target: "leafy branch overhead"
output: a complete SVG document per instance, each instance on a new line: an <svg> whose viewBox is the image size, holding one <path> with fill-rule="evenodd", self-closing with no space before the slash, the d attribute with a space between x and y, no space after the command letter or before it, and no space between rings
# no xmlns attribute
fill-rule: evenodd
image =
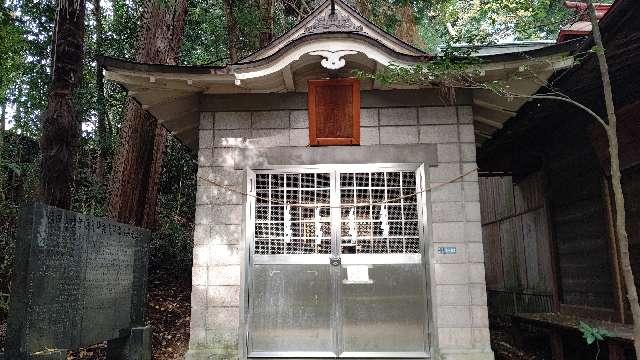
<svg viewBox="0 0 640 360"><path fill-rule="evenodd" d="M395 64L391 64L383 70L376 73L372 73L360 70L354 70L354 75L361 79L368 79L377 81L386 86L396 84L419 85L423 86L426 84L436 87L465 87L471 84L473 78L481 75L481 69L477 66L481 63L480 59L469 57L438 57L433 61L429 61L417 64L413 66L406 66Z"/></svg>

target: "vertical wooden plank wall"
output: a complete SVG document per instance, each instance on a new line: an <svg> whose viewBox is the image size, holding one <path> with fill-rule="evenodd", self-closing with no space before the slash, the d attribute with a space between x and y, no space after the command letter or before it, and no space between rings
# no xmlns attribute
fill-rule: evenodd
<svg viewBox="0 0 640 360"><path fill-rule="evenodd" d="M498 177L480 177L480 188L481 210L487 279L487 287L491 290L508 290L538 294L549 294L551 290L551 261L549 251L549 235L544 198L544 179L542 173L535 173L515 183L510 176Z"/></svg>

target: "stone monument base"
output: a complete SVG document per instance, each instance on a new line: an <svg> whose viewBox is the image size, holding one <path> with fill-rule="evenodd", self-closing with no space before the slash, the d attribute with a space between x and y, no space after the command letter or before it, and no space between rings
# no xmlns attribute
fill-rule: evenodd
<svg viewBox="0 0 640 360"><path fill-rule="evenodd" d="M144 327L138 327L130 329L128 334L116 339L107 341L107 360L152 360L151 343L151 339L152 331L149 325ZM67 360L67 349L56 349L30 354L19 355L12 357L12 360ZM8 354L0 353L0 360L9 360Z"/></svg>
<svg viewBox="0 0 640 360"><path fill-rule="evenodd" d="M129 334L119 338L107 341L107 360L151 360L151 337L152 331L150 326L146 326L144 327L139 327L131 328Z"/></svg>

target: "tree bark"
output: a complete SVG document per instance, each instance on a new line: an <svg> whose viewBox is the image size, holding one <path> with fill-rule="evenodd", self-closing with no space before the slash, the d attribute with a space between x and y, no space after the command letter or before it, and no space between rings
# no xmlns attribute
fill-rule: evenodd
<svg viewBox="0 0 640 360"><path fill-rule="evenodd" d="M621 182L621 174L619 160L619 149L617 133L617 123L607 60L598 22L592 0L587 0L589 14L591 19L594 42L598 48L596 52L602 80L608 123L605 128L608 136L611 167L612 188L614 193L615 213L615 225L620 253L620 259L626 291L632 314L633 322L634 344L636 358L640 358L640 307L629 255L629 242L626 227L626 219L625 202Z"/></svg>
<svg viewBox="0 0 640 360"><path fill-rule="evenodd" d="M6 105L7 105L6 101L3 101L0 108L0 157L2 154L1 152L3 147L4 141L4 133L6 129Z"/></svg>
<svg viewBox="0 0 640 360"><path fill-rule="evenodd" d="M96 61L95 77L96 75L96 102L97 124L97 135L98 155L96 163L96 177L101 184L105 182L105 168L108 156L107 120L107 116L105 104L104 85L104 75L101 67ZM95 21L95 51L96 55L101 54L102 50L103 36L103 30L101 14L101 5L100 0L93 0L93 13Z"/></svg>
<svg viewBox="0 0 640 360"><path fill-rule="evenodd" d="M73 104L72 96L79 83L81 74L84 45L84 29L85 5L84 1L58 0L53 53L52 85L48 97L48 106L43 118L40 144L42 156L41 165L41 190L43 201L50 205L67 209L71 207L74 161L80 136L81 126Z"/></svg>
<svg viewBox="0 0 640 360"><path fill-rule="evenodd" d="M421 41L418 35L416 22L415 18L414 9L411 2L407 2L406 4L401 5L396 8L396 12L400 19L400 23L396 29L395 34L396 36L405 42L411 44L415 46L419 46Z"/></svg>
<svg viewBox="0 0 640 360"><path fill-rule="evenodd" d="M273 37L273 22L274 0L259 0L260 13L261 17L260 45L260 47L264 47L272 41Z"/></svg>
<svg viewBox="0 0 640 360"><path fill-rule="evenodd" d="M366 18L370 18L371 16L371 10L369 2L366 0L356 0L356 6L360 14Z"/></svg>
<svg viewBox="0 0 640 360"><path fill-rule="evenodd" d="M227 46L229 57L229 62L233 64L238 61L238 55L237 48L239 35L238 34L238 30L237 21L235 15L234 4L234 0L225 0L223 1L226 20L227 34Z"/></svg>
<svg viewBox="0 0 640 360"><path fill-rule="evenodd" d="M158 186L161 169L166 136L166 130L158 124L156 119L143 109L133 99L127 99L125 114L120 136L119 150L114 163L110 191L109 215L117 221L153 229L155 225L158 198ZM176 64L182 40L187 9L187 0L176 0L169 2L158 0L145 1L142 13L138 38L136 61L144 63Z"/></svg>
<svg viewBox="0 0 640 360"><path fill-rule="evenodd" d="M3 101L0 108L0 166L3 160L4 152L4 138L6 127L6 108L7 102ZM0 174L0 200L5 202L5 196L4 192L5 190L5 178L6 174Z"/></svg>

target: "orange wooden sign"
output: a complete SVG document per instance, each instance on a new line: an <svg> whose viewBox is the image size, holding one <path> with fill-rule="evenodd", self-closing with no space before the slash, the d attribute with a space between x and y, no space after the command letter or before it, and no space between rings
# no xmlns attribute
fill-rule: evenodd
<svg viewBox="0 0 640 360"><path fill-rule="evenodd" d="M360 145L360 87L359 80L351 78L342 78L340 79L318 80L308 80L309 139L310 146L333 145Z"/></svg>

